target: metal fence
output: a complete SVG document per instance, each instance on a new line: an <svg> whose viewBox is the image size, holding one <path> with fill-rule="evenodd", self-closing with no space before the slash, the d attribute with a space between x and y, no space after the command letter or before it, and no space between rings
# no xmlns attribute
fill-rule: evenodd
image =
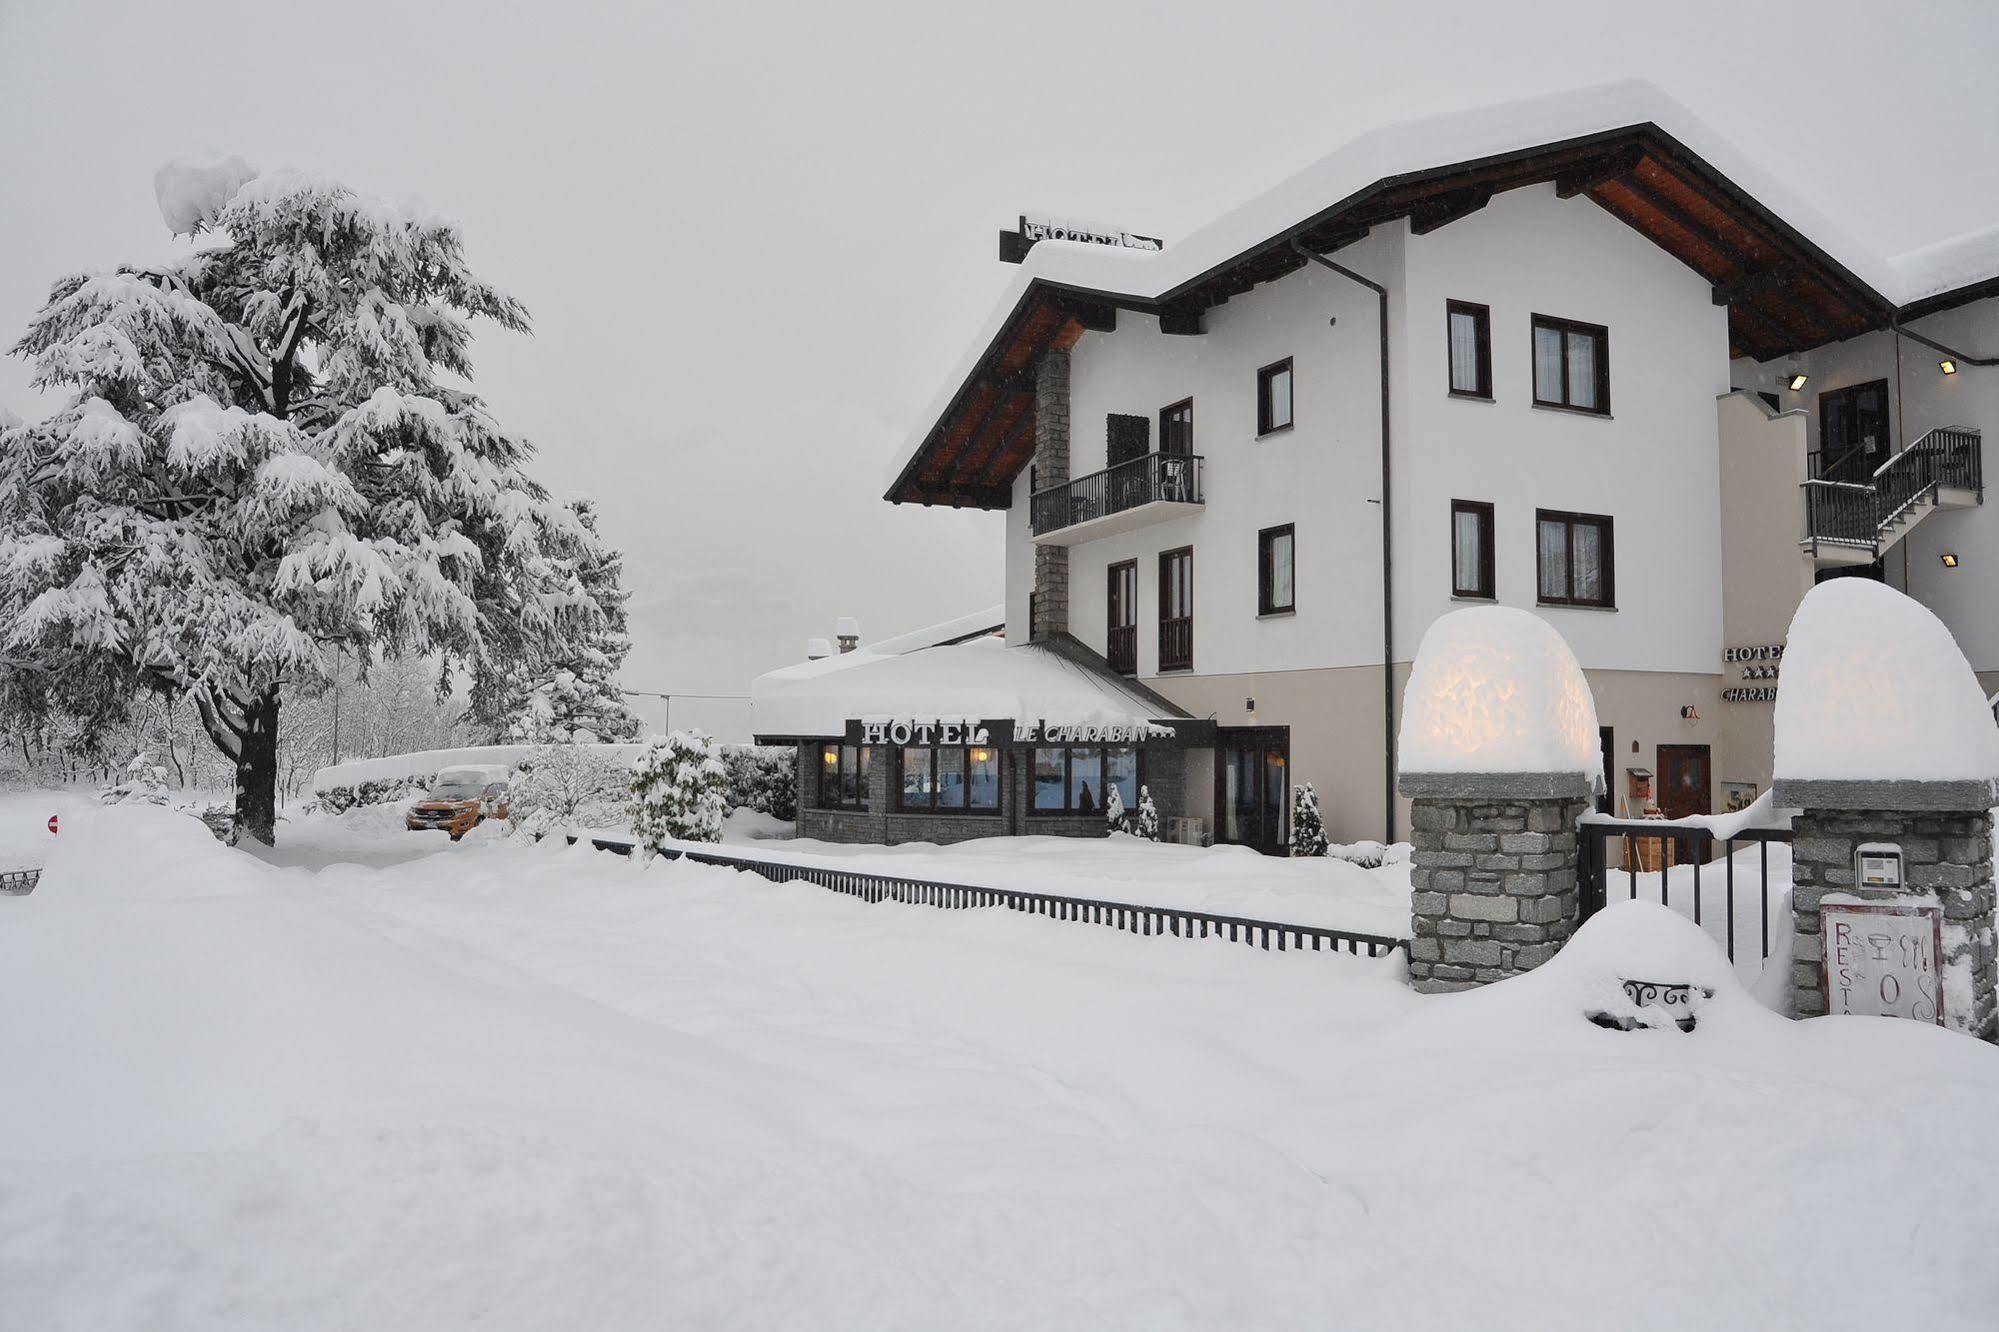
<svg viewBox="0 0 1999 1332"><path fill-rule="evenodd" d="M1771 845L1792 843L1791 829L1745 828L1721 840L1724 849L1718 863L1714 863L1715 835L1705 828L1645 820L1592 820L1581 824L1578 867L1580 920L1585 921L1606 905L1612 873L1624 871L1630 900L1656 896L1659 902L1690 916L1695 925L1704 927L1718 907L1725 925L1720 939L1731 963L1738 958L1738 905L1755 904L1758 958L1770 957ZM1754 865L1737 870L1738 843L1755 848ZM1708 903L1718 886L1721 900Z"/></svg>
<svg viewBox="0 0 1999 1332"><path fill-rule="evenodd" d="M933 881L670 848L662 856L751 872L776 883L800 880L870 902L891 901L949 909L1001 908L1056 920L1079 922L1138 934L1217 939L1271 950L1329 952L1377 958L1407 947L1406 939L1327 928L977 885ZM592 846L626 855L634 849L630 842L592 837Z"/></svg>
<svg viewBox="0 0 1999 1332"><path fill-rule="evenodd" d="M0 895L23 896L34 891L42 871L38 869L0 871Z"/></svg>

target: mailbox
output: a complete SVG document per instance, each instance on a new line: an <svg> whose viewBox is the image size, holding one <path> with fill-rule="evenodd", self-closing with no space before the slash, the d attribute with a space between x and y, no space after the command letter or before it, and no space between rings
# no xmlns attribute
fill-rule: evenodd
<svg viewBox="0 0 1999 1332"><path fill-rule="evenodd" d="M1627 768L1628 798L1630 804L1642 808L1653 803L1653 774L1650 769L1637 767Z"/></svg>
<svg viewBox="0 0 1999 1332"><path fill-rule="evenodd" d="M1902 849L1898 845L1885 843L1866 843L1858 846L1855 852L1855 885L1861 889L1898 890L1904 886L1904 865Z"/></svg>

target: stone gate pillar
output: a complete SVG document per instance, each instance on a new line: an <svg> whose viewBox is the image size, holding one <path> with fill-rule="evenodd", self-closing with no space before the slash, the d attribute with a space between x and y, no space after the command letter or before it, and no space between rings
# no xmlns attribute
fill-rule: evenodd
<svg viewBox="0 0 1999 1332"><path fill-rule="evenodd" d="M1992 781L1888 781L1778 779L1773 789L1776 803L1802 809L1793 826L1792 990L1795 1015L1806 1018L1828 1013L1828 979L1868 985L1868 994L1841 998L1846 1011L1892 1011L1902 1016L1922 1016L1921 971L1898 967L1895 981L1885 983L1874 958L1861 957L1859 967L1845 967L1839 949L1830 947L1822 927L1824 907L1846 905L1930 910L1941 914L1936 977L1943 1025L1990 1041L1999 1040L1999 1021L1995 1021L1995 989L1998 985L1991 808L1995 797ZM1899 852L1901 886L1873 887L1859 882L1860 848L1871 845ZM1879 989L1892 982L1899 1005L1884 1001ZM1846 946L1874 952L1864 939Z"/></svg>
<svg viewBox="0 0 1999 1332"><path fill-rule="evenodd" d="M1412 926L1409 972L1411 986L1426 993L1458 990L1523 973L1549 960L1575 930L1578 916L1577 821L1588 808L1589 781L1578 772L1558 773L1404 773L1400 791L1412 799Z"/></svg>

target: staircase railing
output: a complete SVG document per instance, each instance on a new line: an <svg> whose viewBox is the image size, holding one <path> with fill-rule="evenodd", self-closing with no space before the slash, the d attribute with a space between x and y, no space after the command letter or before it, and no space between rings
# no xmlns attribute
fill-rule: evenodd
<svg viewBox="0 0 1999 1332"><path fill-rule="evenodd" d="M1941 489L1970 490L1982 503L1982 442L1980 432L1963 426L1936 427L1880 465L1866 483L1815 479L1804 482L1807 540L1815 550L1822 544L1869 550L1877 554L1890 528L1922 503L1933 502Z"/></svg>

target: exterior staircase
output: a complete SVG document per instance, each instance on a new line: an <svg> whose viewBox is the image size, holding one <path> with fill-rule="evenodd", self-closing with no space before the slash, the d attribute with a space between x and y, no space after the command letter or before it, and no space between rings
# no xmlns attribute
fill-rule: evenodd
<svg viewBox="0 0 1999 1332"><path fill-rule="evenodd" d="M1821 567L1868 564L1879 559L1928 515L1938 510L1972 507L1982 503L1982 440L1979 430L1948 425L1931 430L1886 461L1865 480L1810 479L1802 483L1806 519L1803 546Z"/></svg>

